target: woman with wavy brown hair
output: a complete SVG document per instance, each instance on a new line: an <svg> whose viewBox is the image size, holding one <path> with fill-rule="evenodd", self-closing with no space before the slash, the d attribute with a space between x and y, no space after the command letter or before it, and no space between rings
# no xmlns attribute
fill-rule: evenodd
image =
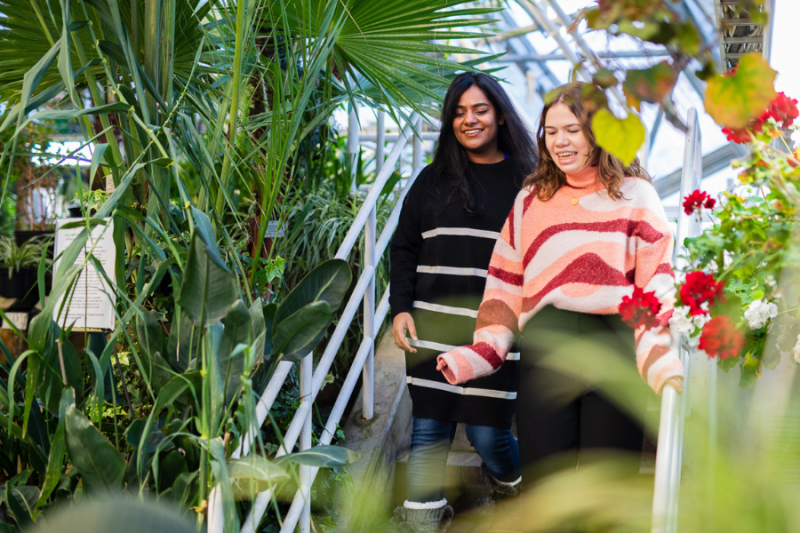
<svg viewBox="0 0 800 533"><path fill-rule="evenodd" d="M541 164L525 181L495 245L472 344L440 354L437 367L452 385L490 375L502 366L515 335L523 333L520 361L517 413L523 491L554 469L575 468L598 450L628 451L638 459L643 437L641 425L631 411L642 412L645 404L619 407L585 381L574 377L587 370L579 367L565 373L543 363L563 353L577 353L586 361L599 352L612 350L636 365L644 381L659 394L666 382L681 390L683 367L676 353L671 350L668 324L674 301L672 261L673 237L660 200L647 174L636 159L628 166L598 146L590 127L592 114L582 100L584 84L562 86L556 98L542 109L537 135ZM660 308L648 324L638 324L635 330L623 322L618 311L623 298L642 293L655 297Z"/></svg>

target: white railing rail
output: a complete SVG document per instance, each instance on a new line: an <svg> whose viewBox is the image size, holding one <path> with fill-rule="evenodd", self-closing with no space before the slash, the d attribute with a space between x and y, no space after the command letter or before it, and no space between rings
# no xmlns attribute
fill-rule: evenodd
<svg viewBox="0 0 800 533"><path fill-rule="evenodd" d="M690 354L682 348L679 334L672 332L672 348L680 353L686 373L683 383L683 392L680 396L672 386L665 384L662 396L655 473L652 533L676 533L683 448L684 423L690 390ZM681 182L681 199L700 187L702 176L702 160L701 137L696 109L690 108L688 112L688 131L685 138L684 161ZM677 237L674 262L676 271L683 270L687 264L683 254L685 250L683 243L685 238L699 235L702 226L696 217L681 211L678 216ZM713 364L713 369L709 367L711 373L717 368Z"/></svg>
<svg viewBox="0 0 800 533"><path fill-rule="evenodd" d="M384 292L376 309L375 277L377 265L386 251L397 224L405 196L422 168L422 135L412 135L412 127L406 127L400 135L385 135L385 115L381 112L378 116L377 134L368 139L376 143L376 175L351 227L334 257L347 260L362 231L365 239L363 268L355 287L341 314L339 321L315 369L311 354L300 361L300 388L301 402L283 438L284 443L275 456L283 456L292 451L299 440L299 450L311 449L313 403L322 386L360 303L364 306L364 336L319 440L320 445L330 444L361 373L362 379L363 418L367 420L373 418L374 346L381 326L389 309L389 287ZM243 435L240 445L231 455L231 459L238 459L249 454L258 431L263 424L293 365L290 361L280 361L256 405L256 424ZM413 146L412 171L407 183L399 195L398 200L381 233L377 236L376 219L376 206L382 191L410 141ZM301 533L310 532L310 490L319 467L300 466L300 485L282 524L281 533L291 533L299 523ZM250 512L241 529L242 533L254 533L272 498L272 491L268 490L257 495ZM209 496L208 533L223 533L222 502L219 487L215 487ZM354 110L350 115L347 151L349 155L357 155L360 143L357 117ZM392 150L384 160L384 142L395 142ZM416 130L421 133L422 118L416 117Z"/></svg>

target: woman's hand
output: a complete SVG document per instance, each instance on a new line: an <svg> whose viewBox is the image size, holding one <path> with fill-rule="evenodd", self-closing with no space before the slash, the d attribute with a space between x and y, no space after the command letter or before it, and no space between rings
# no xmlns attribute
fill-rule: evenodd
<svg viewBox="0 0 800 533"><path fill-rule="evenodd" d="M410 313L404 312L405 313L400 313L394 318L393 323L392 332L396 346L402 349L414 353L418 351L409 345L406 338L406 329L414 341L418 341L414 321Z"/></svg>
<svg viewBox="0 0 800 533"><path fill-rule="evenodd" d="M666 381L665 385L671 385L675 389L678 394L682 394L683 388L682 384L683 382L683 377L675 376L670 378ZM663 386L662 389L663 391Z"/></svg>

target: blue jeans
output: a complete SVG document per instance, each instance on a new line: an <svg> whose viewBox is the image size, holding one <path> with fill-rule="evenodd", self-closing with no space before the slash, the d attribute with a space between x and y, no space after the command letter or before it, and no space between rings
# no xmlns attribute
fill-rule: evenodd
<svg viewBox="0 0 800 533"><path fill-rule="evenodd" d="M447 455L453 440L457 426L456 422L447 422L422 418L413 418L411 450L407 468L407 501L422 503L441 501L444 497ZM510 430L466 424L465 428L468 439L495 478L504 482L515 482L520 476L519 447Z"/></svg>

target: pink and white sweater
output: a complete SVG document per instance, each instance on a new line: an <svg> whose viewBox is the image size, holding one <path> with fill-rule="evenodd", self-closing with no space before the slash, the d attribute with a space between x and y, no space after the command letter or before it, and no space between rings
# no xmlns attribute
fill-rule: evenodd
<svg viewBox="0 0 800 533"><path fill-rule="evenodd" d="M659 393L665 382L672 377L683 377L684 369L679 357L670 347L671 338L668 322L674 307L674 276L672 270L673 236L658 194L652 185L639 178L626 177L622 188L623 198L617 202L610 197L597 179L597 168L591 168L575 176L568 176L569 187L562 187L546 203L524 189L518 195L493 251L482 303L479 310L473 345L460 347L438 356L438 366L451 384L461 383L493 373L502 365L515 336L538 310L548 305L564 310L595 314L616 314L623 296L631 296L635 284L647 292L653 291L662 304L659 316L660 328L634 330L638 371L649 386Z"/></svg>

